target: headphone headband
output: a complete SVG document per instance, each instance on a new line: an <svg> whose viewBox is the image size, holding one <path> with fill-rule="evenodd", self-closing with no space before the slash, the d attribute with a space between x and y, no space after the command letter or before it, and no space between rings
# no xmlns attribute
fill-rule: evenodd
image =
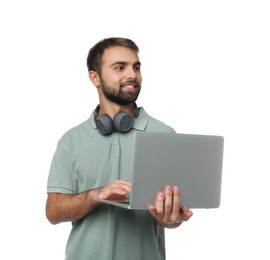
<svg viewBox="0 0 270 260"><path fill-rule="evenodd" d="M97 128L102 135L109 135L116 131L122 133L124 133L129 132L133 125L134 118L137 118L139 115L139 110L141 109L137 108L137 106L135 102L134 105L133 117L130 116L127 112L121 111L116 114L113 119L107 114L98 115L99 109L100 109L100 105L98 105L94 111L94 118Z"/></svg>
<svg viewBox="0 0 270 260"><path fill-rule="evenodd" d="M134 103L133 117L136 118L138 118L139 114L140 108L138 108L136 103ZM94 112L94 114L95 118L99 116L98 113L100 109L100 105L98 104L95 109Z"/></svg>

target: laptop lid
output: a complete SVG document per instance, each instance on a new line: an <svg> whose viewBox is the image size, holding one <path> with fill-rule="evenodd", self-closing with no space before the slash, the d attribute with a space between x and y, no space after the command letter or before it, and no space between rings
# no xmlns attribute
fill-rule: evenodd
<svg viewBox="0 0 270 260"><path fill-rule="evenodd" d="M148 204L154 204L155 199L157 192L163 191L165 185L180 186L181 198L181 204L193 208L218 208L220 204L222 172L223 150L224 140L222 136L200 135L148 132L136 132L134 136L134 143L132 173L132 189L130 195L130 203L125 202L105 201L118 206L131 209L146 209Z"/></svg>

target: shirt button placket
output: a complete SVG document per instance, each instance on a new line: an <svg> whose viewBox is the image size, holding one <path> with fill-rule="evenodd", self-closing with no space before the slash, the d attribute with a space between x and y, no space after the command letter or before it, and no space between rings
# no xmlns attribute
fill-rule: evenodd
<svg viewBox="0 0 270 260"><path fill-rule="evenodd" d="M114 133L112 137L113 137L112 142L112 152L118 152L119 150L119 141L118 134L116 133Z"/></svg>

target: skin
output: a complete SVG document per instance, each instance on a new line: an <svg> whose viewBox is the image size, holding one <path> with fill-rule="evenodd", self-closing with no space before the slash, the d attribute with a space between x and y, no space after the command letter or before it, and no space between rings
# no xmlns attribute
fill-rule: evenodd
<svg viewBox="0 0 270 260"><path fill-rule="evenodd" d="M108 88L116 93L120 91L126 96L136 96L139 92L139 87L142 81L139 58L136 52L125 47L116 46L105 50L102 61L101 75L94 71L89 71L89 78L96 87L98 92L100 103L100 114L109 114L112 119L116 113L120 111L124 111L128 113L132 116L134 107L134 102L125 105L116 103L108 99L104 94L102 83L105 82ZM100 202L100 200L109 199L113 199L117 200L126 198L127 193L131 191L131 183L124 180L117 180L100 188L73 195L54 193L49 193L47 198L46 209L46 215L49 221L53 224L69 221L74 221L82 218L94 209ZM159 192L156 197L154 205L148 205L149 212L156 220L161 225L168 228L174 228L179 226L183 221L187 221L193 214L191 210L180 203L180 191L178 187L166 186L163 191Z"/></svg>

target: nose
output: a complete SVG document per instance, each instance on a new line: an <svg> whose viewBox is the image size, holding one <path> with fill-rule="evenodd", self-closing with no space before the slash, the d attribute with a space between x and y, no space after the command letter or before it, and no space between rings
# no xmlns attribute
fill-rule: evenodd
<svg viewBox="0 0 270 260"><path fill-rule="evenodd" d="M135 79L136 77L136 72L134 68L132 67L134 66L130 67L126 70L126 77L129 79Z"/></svg>

